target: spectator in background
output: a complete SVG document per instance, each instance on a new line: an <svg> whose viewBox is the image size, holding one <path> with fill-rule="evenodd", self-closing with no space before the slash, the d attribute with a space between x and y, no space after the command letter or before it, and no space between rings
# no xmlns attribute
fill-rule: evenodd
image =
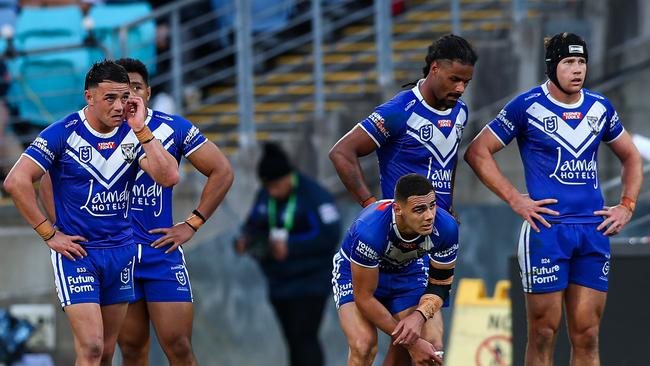
<svg viewBox="0 0 650 366"><path fill-rule="evenodd" d="M241 254L248 250L259 262L268 280L270 299L288 344L291 366L323 366L323 353L317 336L326 300L330 293L331 260L341 234L340 217L331 194L313 180L303 175L294 169L284 151L276 144L266 144L263 155L258 165L258 174L263 186L258 192L251 213L243 227L241 235L236 241L236 251Z"/></svg>

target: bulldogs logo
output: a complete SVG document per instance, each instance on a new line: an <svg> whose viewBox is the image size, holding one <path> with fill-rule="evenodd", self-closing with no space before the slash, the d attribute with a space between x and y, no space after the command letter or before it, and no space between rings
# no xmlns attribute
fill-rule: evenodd
<svg viewBox="0 0 650 366"><path fill-rule="evenodd" d="M136 156L135 145L134 143L125 143L127 144L122 144L120 145L123 157L127 162L128 163L132 163L135 159Z"/></svg>
<svg viewBox="0 0 650 366"><path fill-rule="evenodd" d="M79 158L82 163L87 163L91 161L92 159L92 150L90 146L81 146L79 149Z"/></svg>
<svg viewBox="0 0 650 366"><path fill-rule="evenodd" d="M586 116L587 122L591 131L591 132L595 137L600 131L600 129L598 125L598 118L594 116Z"/></svg>

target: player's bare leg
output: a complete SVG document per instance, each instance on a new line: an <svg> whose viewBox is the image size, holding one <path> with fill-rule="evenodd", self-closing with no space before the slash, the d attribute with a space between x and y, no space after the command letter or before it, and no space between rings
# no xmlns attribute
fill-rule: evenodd
<svg viewBox="0 0 650 366"><path fill-rule="evenodd" d="M76 356L75 366L92 366L99 365L102 357L104 340L103 335L102 313L99 304L93 303L83 303L66 306L65 311L71 325L74 338L74 345Z"/></svg>
<svg viewBox="0 0 650 366"><path fill-rule="evenodd" d="M348 361L348 366L371 366L378 350L377 343L377 331L375 326L365 319L356 306L355 302L350 302L340 306L338 311L340 323L343 331L347 339L349 348Z"/></svg>
<svg viewBox="0 0 650 366"><path fill-rule="evenodd" d="M587 365L592 366L596 366L600 365L599 352L599 325L604 311L607 293L574 284L570 284L566 291L565 299L567 316L568 331L572 346L571 357L571 366L578 366Z"/></svg>
<svg viewBox="0 0 650 366"><path fill-rule="evenodd" d="M422 330L421 337L431 343L434 347L436 351L443 351L443 345L444 325L442 313L441 311L437 311L431 319L427 320Z"/></svg>
<svg viewBox="0 0 650 366"><path fill-rule="evenodd" d="M385 366L389 366L410 365L411 361L410 356L407 349L400 345L393 345L391 341L382 365ZM399 321L405 318L409 315L414 311L416 307L414 306L397 313L392 316L398 321Z"/></svg>
<svg viewBox="0 0 650 366"><path fill-rule="evenodd" d="M193 311L193 306L191 302L147 302L148 312L155 329L157 337L162 348L166 355L171 366L190 366L198 364L192 349L191 339L192 333Z"/></svg>
<svg viewBox="0 0 650 366"><path fill-rule="evenodd" d="M526 294L526 298L528 329L528 340L526 348L525 365L530 366L551 366L553 363L553 354L562 313L563 291L541 294Z"/></svg>
<svg viewBox="0 0 650 366"><path fill-rule="evenodd" d="M148 353L150 341L149 326L149 316L146 304L144 300L140 300L132 304L129 304L126 317L123 323L118 339L118 343L122 356L123 366L148 366Z"/></svg>
<svg viewBox="0 0 650 366"><path fill-rule="evenodd" d="M100 307L103 324L103 350L101 360L101 366L112 366L112 361L116 346L117 339L122 325L127 312L128 302L114 304Z"/></svg>

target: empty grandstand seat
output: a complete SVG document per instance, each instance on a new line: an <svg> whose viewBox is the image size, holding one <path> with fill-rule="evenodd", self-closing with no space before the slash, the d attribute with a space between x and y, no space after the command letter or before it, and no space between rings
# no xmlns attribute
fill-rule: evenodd
<svg viewBox="0 0 650 366"><path fill-rule="evenodd" d="M82 107L85 103L83 95L84 76L87 68L88 50L83 49L68 51L62 51L53 53L33 55L21 58L18 68L18 73L14 75L10 92L10 98L17 107L21 118L36 124L45 126Z"/></svg>
<svg viewBox="0 0 650 366"><path fill-rule="evenodd" d="M90 18L94 21L94 27L93 31L95 36L100 43L109 50L113 58L130 57L139 59L146 65L152 75L155 73L156 50L156 44L155 40L156 32L154 20L148 20L130 29L127 34L127 54L123 53L117 28L121 26L151 14L151 7L149 3L143 2L137 3L113 4L99 4L92 7L89 13ZM105 58L95 50L92 56L95 59Z"/></svg>
<svg viewBox="0 0 650 366"><path fill-rule="evenodd" d="M295 6L295 0L251 0L251 11L252 17L251 26L254 33L266 32L279 30L283 28L289 23L289 19ZM233 0L211 0L213 8L217 11L225 7L231 7L232 11L224 14L218 18L218 25L223 28L232 28L235 22L235 13Z"/></svg>
<svg viewBox="0 0 650 366"><path fill-rule="evenodd" d="M80 8L76 6L62 6L60 7L51 7L41 8L29 7L22 9L16 21L15 37L14 37L17 50L29 50L25 44L26 41L32 38L47 38L48 47L58 46L77 45L81 45L86 33L82 24L82 14Z"/></svg>

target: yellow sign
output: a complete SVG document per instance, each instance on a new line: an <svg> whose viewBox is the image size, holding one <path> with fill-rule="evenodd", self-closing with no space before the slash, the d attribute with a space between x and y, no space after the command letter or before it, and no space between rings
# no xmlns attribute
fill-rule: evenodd
<svg viewBox="0 0 650 366"><path fill-rule="evenodd" d="M494 297L486 298L486 289L483 281L479 279L462 279L459 284L454 308L450 342L445 358L444 366L510 366L512 362L511 319L511 310L508 292L510 285L510 281L498 281Z"/></svg>

